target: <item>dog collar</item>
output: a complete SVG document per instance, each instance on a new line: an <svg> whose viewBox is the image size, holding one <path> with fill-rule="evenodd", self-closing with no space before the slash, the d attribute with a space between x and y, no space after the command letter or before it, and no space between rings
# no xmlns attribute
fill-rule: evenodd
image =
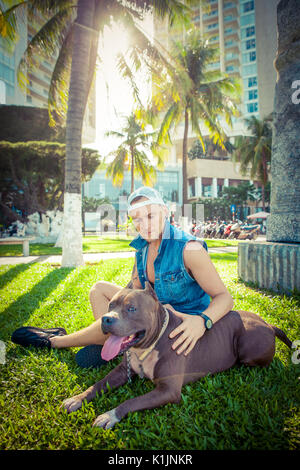
<svg viewBox="0 0 300 470"><path fill-rule="evenodd" d="M169 320L169 313L166 307L163 306L163 307L165 311L165 317L163 325L160 333L158 337L154 343L149 347L138 357L136 353L137 358L141 363L145 360L155 347L159 340L161 338L165 331L167 327ZM131 358L131 353L130 349L126 351L127 361L127 365L128 381L131 382L131 368L130 364ZM144 373L142 364L140 364L140 377L142 378L144 377Z"/></svg>

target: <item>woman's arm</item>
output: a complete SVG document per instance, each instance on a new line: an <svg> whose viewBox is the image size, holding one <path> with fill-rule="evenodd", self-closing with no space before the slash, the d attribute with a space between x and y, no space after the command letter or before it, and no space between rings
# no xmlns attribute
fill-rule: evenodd
<svg viewBox="0 0 300 470"><path fill-rule="evenodd" d="M142 284L141 286L140 280L138 275L136 259L135 260L134 265L132 270L131 279L127 285L124 287L129 288L138 289L142 289Z"/></svg>
<svg viewBox="0 0 300 470"><path fill-rule="evenodd" d="M210 317L214 324L233 308L233 300L231 296L216 270L207 252L203 247L201 243L197 241L192 241L187 243L183 254L185 267L206 293L211 296L212 300L209 306L203 313ZM185 314L173 310L183 321L176 329L171 332L170 337L173 338L181 333L173 344L172 349L178 348L177 353L179 354L185 351L185 355L189 354L195 345L198 339L202 337L206 330L204 320L201 316Z"/></svg>

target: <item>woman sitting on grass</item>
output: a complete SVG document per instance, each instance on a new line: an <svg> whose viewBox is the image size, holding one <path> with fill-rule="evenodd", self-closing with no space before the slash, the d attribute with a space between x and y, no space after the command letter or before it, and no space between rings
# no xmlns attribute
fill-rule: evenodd
<svg viewBox="0 0 300 470"><path fill-rule="evenodd" d="M139 188L130 195L128 201L128 212L139 235L129 244L137 249L130 287L141 289L145 287L145 281L150 281L160 302L169 308L182 319L182 323L170 333L170 339L178 336L171 347L179 353L189 354L204 333L233 308L233 300L218 274L207 252L207 246L195 237L171 225L168 219L168 209L159 193L152 188L143 186ZM43 329L31 327L21 327L12 334L13 341L24 346L32 345L37 347L62 348L86 346L76 354L76 363L83 367L97 367L107 362L101 358L102 347L108 336L103 334L101 327L101 317L107 313L110 300L123 287L106 281L99 281L92 288L89 295L95 322L80 331L67 335L63 328Z"/></svg>

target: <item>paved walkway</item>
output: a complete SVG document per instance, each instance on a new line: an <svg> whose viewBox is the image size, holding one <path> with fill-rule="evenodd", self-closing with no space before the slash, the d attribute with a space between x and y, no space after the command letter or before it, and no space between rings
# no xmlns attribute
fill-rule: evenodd
<svg viewBox="0 0 300 470"><path fill-rule="evenodd" d="M32 263L49 263L55 265L61 265L61 255L42 255L40 256L26 256L0 257L0 265L12 265ZM123 251L121 252L91 253L84 253L83 255L85 263L89 263L94 264L102 260L118 258L127 258L136 256L134 251L127 252ZM237 253L238 249L238 245L234 246L212 247L209 248L209 253ZM266 235L261 235L261 234L257 237L256 241L261 242L266 242ZM241 239L240 242L244 242Z"/></svg>
<svg viewBox="0 0 300 470"><path fill-rule="evenodd" d="M11 265L33 263L49 263L55 265L61 265L61 255L42 255L40 256L30 256L26 257L22 256L6 257L0 257L0 265ZM129 252L120 252L98 253L84 253L83 255L85 263L96 263L102 260L118 258L124 258L135 257L135 251L131 251ZM209 253L237 253L237 246L228 246L226 247L221 247L209 248Z"/></svg>

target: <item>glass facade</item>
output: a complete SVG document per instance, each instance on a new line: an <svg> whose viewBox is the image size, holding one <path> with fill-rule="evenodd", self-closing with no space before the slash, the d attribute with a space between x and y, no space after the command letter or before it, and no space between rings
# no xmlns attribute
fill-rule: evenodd
<svg viewBox="0 0 300 470"><path fill-rule="evenodd" d="M110 203L117 207L119 200L119 196L129 196L131 188L131 176L129 171L125 172L123 183L121 187L113 185L111 179L105 177L105 170L96 171L93 177L90 181L83 184L83 196L97 198L109 197ZM181 170L176 168L171 170L165 169L165 171L157 171L157 179L154 188L158 190L162 195L165 202L179 202L179 171ZM143 185L142 180L135 177L135 189Z"/></svg>
<svg viewBox="0 0 300 470"><path fill-rule="evenodd" d="M5 85L5 96L14 96L15 78L15 59L14 54L10 54L6 52L5 42L3 38L0 38L0 79Z"/></svg>
<svg viewBox="0 0 300 470"><path fill-rule="evenodd" d="M258 84L257 71L257 66L255 26L255 4L254 0L239 0L240 6L240 35L241 41L242 61L241 72L244 88L244 105L243 114L247 117L254 115L258 115L258 99L259 101L257 82Z"/></svg>

